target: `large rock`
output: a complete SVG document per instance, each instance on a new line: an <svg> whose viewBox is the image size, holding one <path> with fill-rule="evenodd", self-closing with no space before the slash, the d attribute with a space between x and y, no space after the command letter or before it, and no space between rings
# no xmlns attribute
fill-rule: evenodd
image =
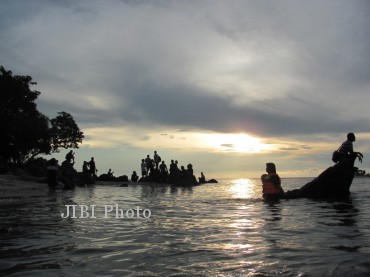
<svg viewBox="0 0 370 277"><path fill-rule="evenodd" d="M354 163L357 156L358 155L354 154L349 157L349 159L338 163L333 166L328 168L324 171L316 178L299 189L289 191L285 194L289 198L332 198L345 197L350 194L350 187L352 183L355 173Z"/></svg>

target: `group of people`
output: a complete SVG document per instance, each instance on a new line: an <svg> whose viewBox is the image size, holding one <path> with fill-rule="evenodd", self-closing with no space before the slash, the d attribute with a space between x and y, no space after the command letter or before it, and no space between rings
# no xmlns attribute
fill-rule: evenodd
<svg viewBox="0 0 370 277"><path fill-rule="evenodd" d="M148 176L149 174L154 172L155 168L157 170L159 169L161 172L168 171L165 162L163 161L159 167L159 165L161 161L161 158L157 152L158 151L154 151L153 159L149 157L151 156L148 154L146 158L141 160L142 161L141 166L142 177Z"/></svg>
<svg viewBox="0 0 370 277"><path fill-rule="evenodd" d="M63 161L61 166L59 166L58 161L54 157L50 161L50 165L46 168L47 172L47 181L49 188L54 189L71 189L75 188L74 179L76 172L73 166L75 162L74 159L74 153L71 149L71 151L67 153L65 161Z"/></svg>
<svg viewBox="0 0 370 277"><path fill-rule="evenodd" d="M171 160L169 168L156 151L154 151L153 160L148 153L146 158L141 160L141 178L147 177L154 180L162 182L175 182L186 177L195 178L192 164L188 164L186 168L183 166L178 166L178 160ZM65 161L59 167L58 162L55 158L50 159L50 164L47 168L48 178L48 185L52 188L60 188L73 187L73 177L76 172L73 167L75 162L74 155L74 151L67 152ZM261 175L263 197L268 199L273 198L285 198L285 193L281 185L281 180L278 174L274 163L270 162L266 164L266 174ZM356 139L354 133L348 133L347 138L333 154L333 160L336 164L347 160L349 156L355 154L362 161L363 155L359 152L354 152L353 147L353 143ZM84 176L95 179L97 170L93 156L89 162L83 161L83 172ZM140 179L135 170L131 176L131 181L136 182ZM199 183L205 183L206 181L203 171L199 179ZM113 172L109 169L108 175L113 177Z"/></svg>
<svg viewBox="0 0 370 277"><path fill-rule="evenodd" d="M173 160L172 159L168 169L166 162L162 160L157 151L154 151L153 160L148 153L146 158L141 160L141 177L143 178L148 177L152 177L158 181L167 182L174 182L185 177L194 177L194 172L192 164L188 164L186 167L182 166L179 167L177 160ZM131 177L131 181L135 182L139 179L135 170ZM200 179L204 183L206 180L202 171Z"/></svg>
<svg viewBox="0 0 370 277"><path fill-rule="evenodd" d="M161 158L158 153L154 151L153 160L149 155L144 159L142 159L141 168L141 177L145 178L149 181L163 182L166 183L175 182L179 180L182 180L187 177L190 177L195 180L193 168L192 164L188 164L185 169L184 165L179 167L177 160L172 160L168 168L165 162ZM74 186L73 180L77 173L73 166L75 163L74 152L72 151L67 153L65 160L60 167L55 157L50 160L50 164L47 168L48 176L48 183L51 188L65 188ZM83 162L82 171L82 177L85 183L89 183L97 178L97 170L94 157L93 156L89 162L85 161ZM131 181L135 182L139 181L139 177L135 170L131 176ZM206 181L203 171L199 179L199 183L205 183ZM106 176L113 177L113 172L110 168Z"/></svg>
<svg viewBox="0 0 370 277"><path fill-rule="evenodd" d="M286 198L285 193L281 185L281 180L279 176L276 171L276 167L274 163L266 163L266 170L267 174L263 174L261 177L262 185L262 194L265 199L273 199ZM363 155L359 152L354 152L353 143L356 139L354 133L347 133L347 140L342 143L338 149L334 151L332 160L336 163L347 161L350 155L356 154L360 161L362 161Z"/></svg>
<svg viewBox="0 0 370 277"><path fill-rule="evenodd" d="M95 161L93 156L92 158L91 156L91 160L89 162L85 161L83 163L83 167L82 171L84 175L94 179L96 178L96 174L98 171L96 167ZM112 174L113 176L113 173Z"/></svg>
<svg viewBox="0 0 370 277"><path fill-rule="evenodd" d="M53 158L49 161L49 166L46 167L47 173L47 180L48 186L52 189L73 189L75 186L75 180L77 172L74 168L75 161L74 154L76 154L72 150L67 153L64 160L60 166L57 159ZM94 159L92 156L89 162L84 161L82 171L84 180L95 180L97 171Z"/></svg>

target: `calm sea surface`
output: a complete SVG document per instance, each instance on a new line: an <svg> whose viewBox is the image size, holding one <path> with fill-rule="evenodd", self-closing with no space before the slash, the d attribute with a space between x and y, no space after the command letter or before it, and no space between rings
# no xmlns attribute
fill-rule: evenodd
<svg viewBox="0 0 370 277"><path fill-rule="evenodd" d="M87 188L78 188L74 191L49 193L44 196L10 201L0 201L0 225L12 227L12 233L0 233L0 275L25 276L237 276L370 276L370 178L356 178L351 186L352 196L346 200L328 201L304 199L284 200L271 203L262 201L260 180L254 179L223 180L218 184L208 184L189 189L173 188L165 186L133 185L122 187L118 184L107 183ZM76 218L62 218L61 213L67 214L66 205L96 205L94 211L95 218L91 218L91 206L88 211L90 217L81 219L81 206L76 207ZM313 178L283 179L283 188L287 190L300 187Z"/></svg>

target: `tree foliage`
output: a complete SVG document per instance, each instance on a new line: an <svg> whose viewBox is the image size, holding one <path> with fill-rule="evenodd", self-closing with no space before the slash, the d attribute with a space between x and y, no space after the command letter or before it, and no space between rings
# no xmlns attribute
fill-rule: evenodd
<svg viewBox="0 0 370 277"><path fill-rule="evenodd" d="M69 113L63 112L59 112L57 117L51 120L51 127L50 131L51 135L51 146L53 151L58 151L58 148L66 148L64 149L73 148L78 148L78 144L81 143L84 137L83 133L79 129L73 118Z"/></svg>
<svg viewBox="0 0 370 277"><path fill-rule="evenodd" d="M60 112L57 117L51 120L37 110L36 101L41 92L35 90L31 90L30 87L35 84L30 76L23 76L13 75L11 71L6 71L1 65L0 70L0 128L1 132L0 141L0 156L8 162L13 163L23 163L28 159L40 154L49 154L52 152L57 152L59 148L78 148L78 144L81 143L84 136L71 115L65 112Z"/></svg>

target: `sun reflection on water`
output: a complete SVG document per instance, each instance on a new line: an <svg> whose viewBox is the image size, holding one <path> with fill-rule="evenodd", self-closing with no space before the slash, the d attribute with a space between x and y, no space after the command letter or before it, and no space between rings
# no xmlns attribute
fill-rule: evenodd
<svg viewBox="0 0 370 277"><path fill-rule="evenodd" d="M236 179L231 181L230 191L232 194L234 198L251 198L255 195L256 187L257 185L255 180L248 179L244 178L239 178L241 179Z"/></svg>

